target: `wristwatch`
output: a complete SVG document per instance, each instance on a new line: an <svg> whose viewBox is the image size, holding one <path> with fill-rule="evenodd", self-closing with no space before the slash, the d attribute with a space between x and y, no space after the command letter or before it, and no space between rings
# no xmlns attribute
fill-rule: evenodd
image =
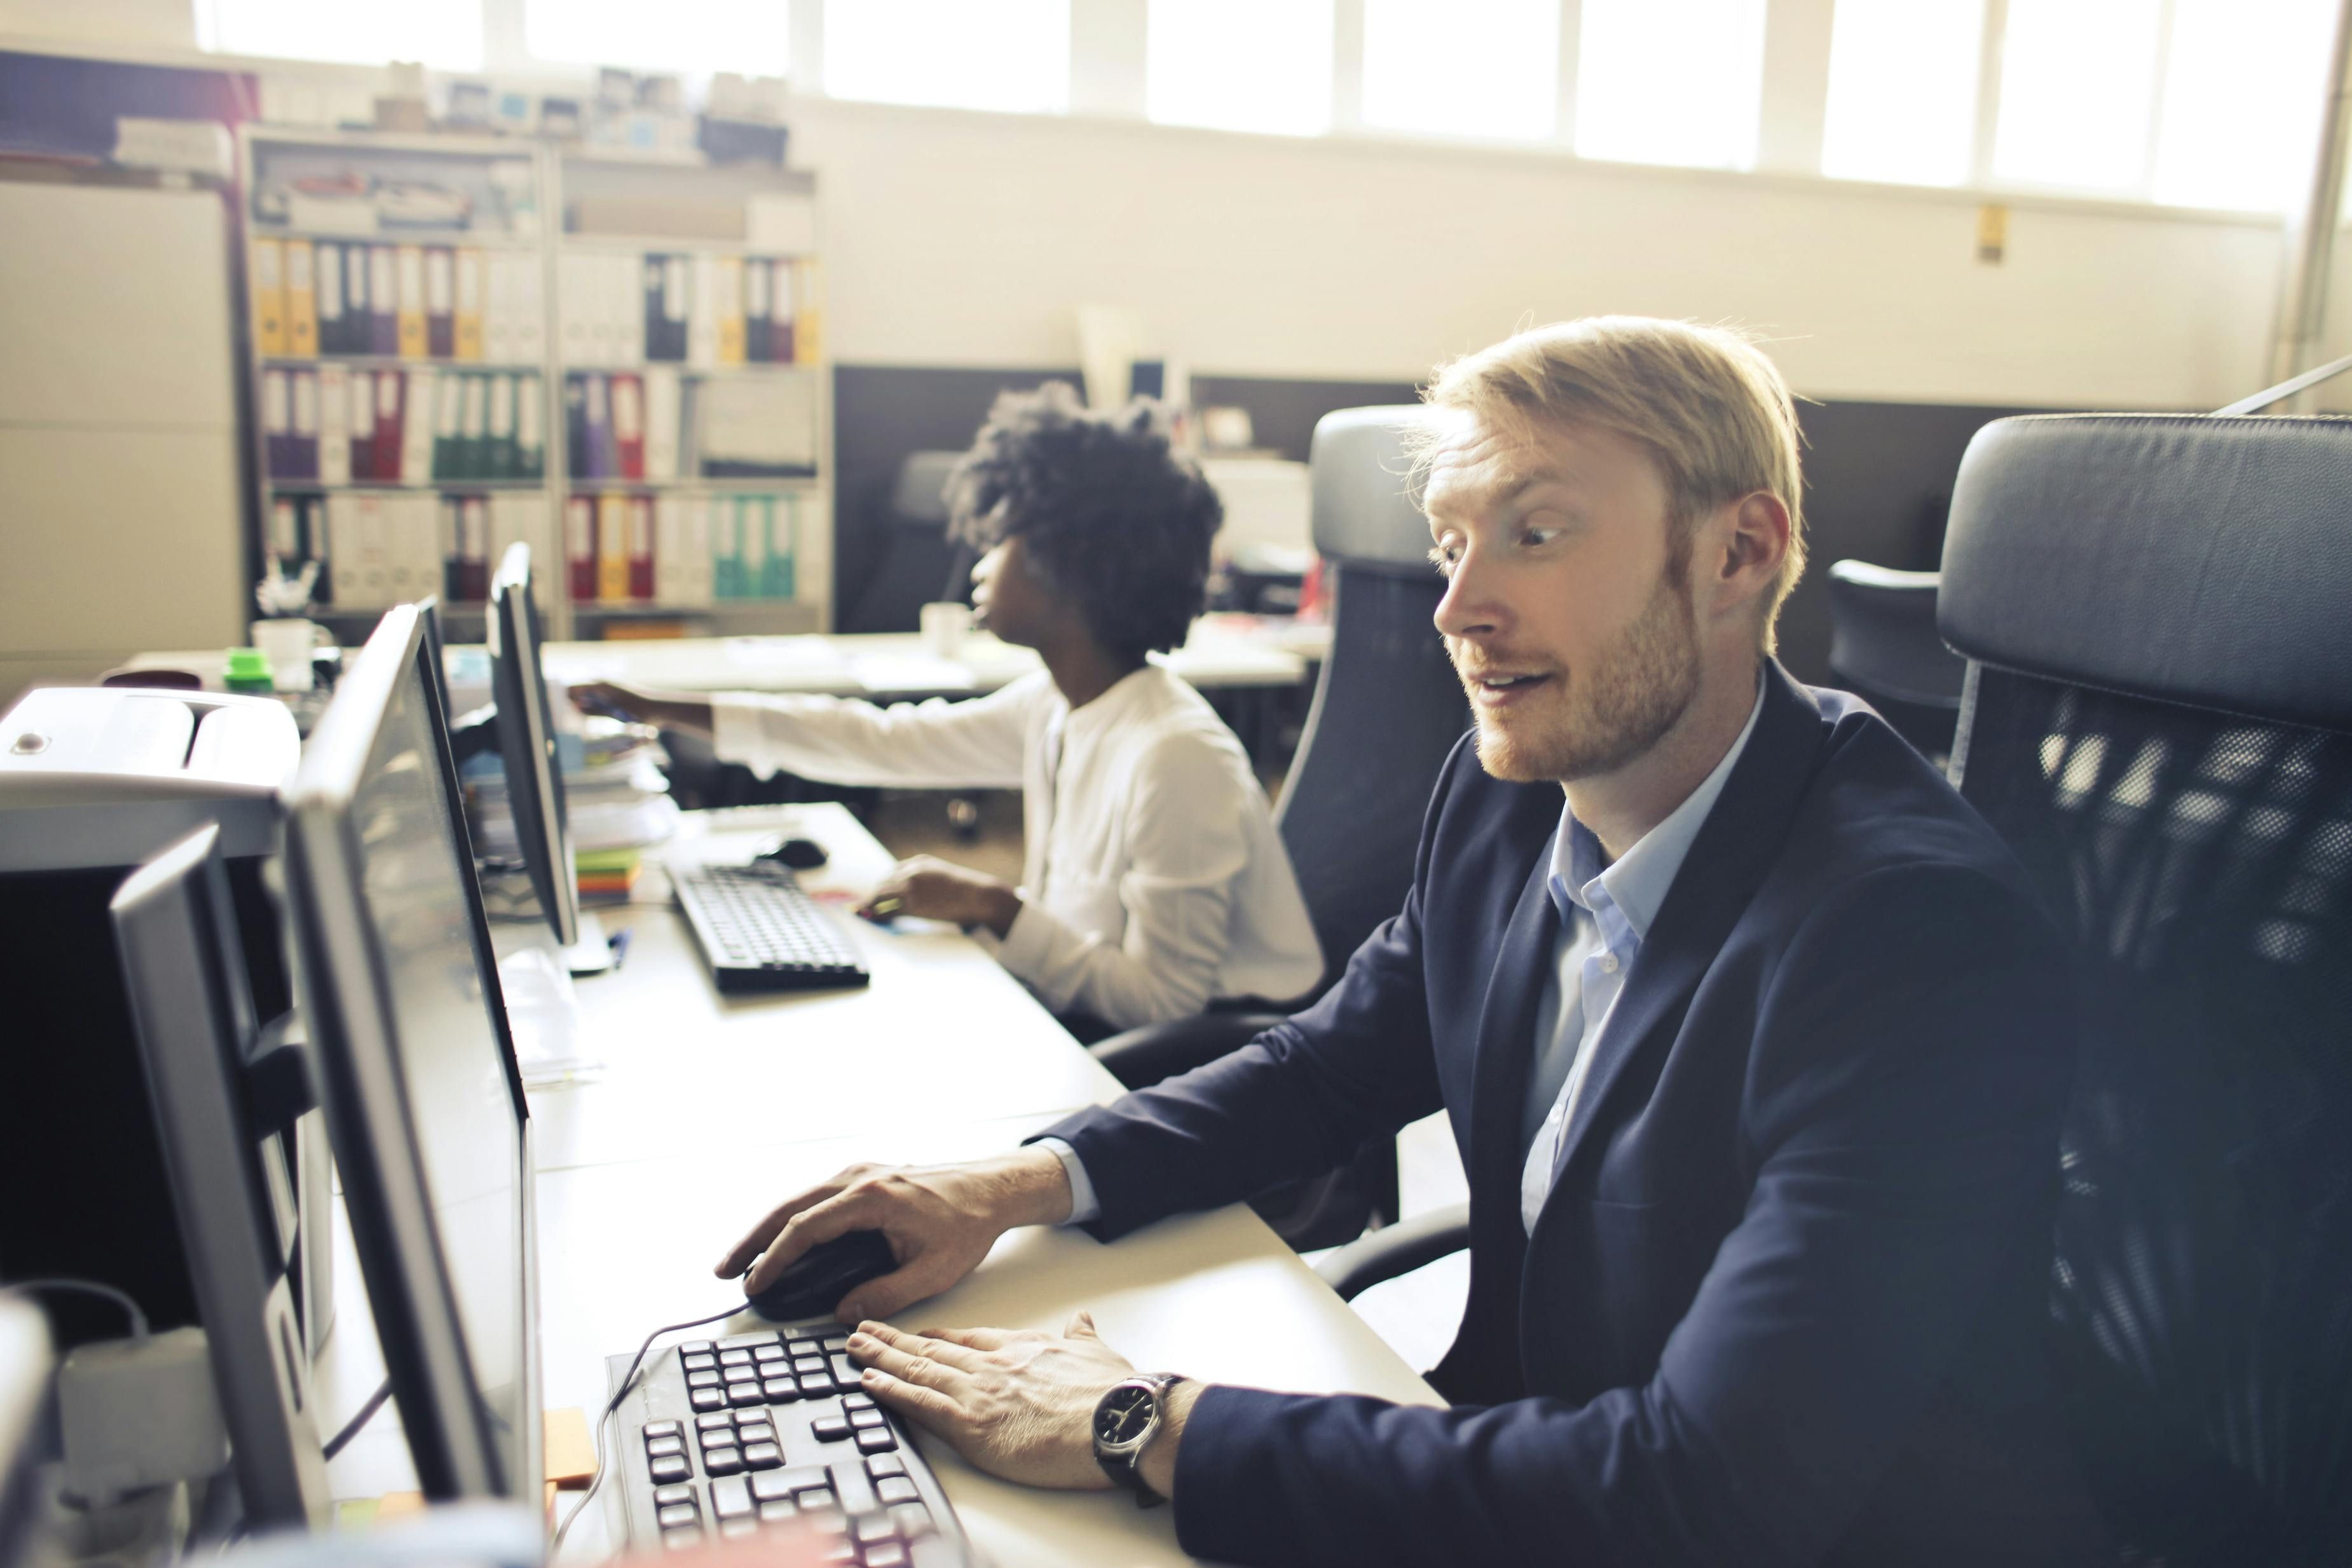
<svg viewBox="0 0 2352 1568"><path fill-rule="evenodd" d="M1135 1491L1139 1507L1150 1508L1166 1500L1144 1483L1138 1466L1143 1451L1166 1424L1166 1395L1185 1379L1180 1375L1165 1373L1133 1376L1113 1386L1097 1403L1091 1420L1093 1448L1098 1463L1114 1483Z"/></svg>

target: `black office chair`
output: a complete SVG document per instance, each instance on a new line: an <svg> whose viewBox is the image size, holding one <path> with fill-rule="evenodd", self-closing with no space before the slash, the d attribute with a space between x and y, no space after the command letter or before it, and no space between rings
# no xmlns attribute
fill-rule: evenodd
<svg viewBox="0 0 2352 1568"><path fill-rule="evenodd" d="M1222 1011L1127 1031L1089 1047L1128 1087L1146 1086L1227 1053L1322 993L1372 930L1403 906L1426 803L1445 757L1470 723L1467 704L1432 621L1444 587L1428 562L1428 526L1408 489L1403 434L1423 413L1412 406L1338 410L1318 421L1310 447L1314 538L1332 594L1332 636L1297 754L1276 810L1276 827L1294 864L1327 965L1322 982L1284 1011ZM1260 1214L1301 1251L1345 1241L1360 1233L1369 1217L1392 1221L1398 1213L1393 1139L1370 1148L1349 1170L1257 1199Z"/></svg>
<svg viewBox="0 0 2352 1568"><path fill-rule="evenodd" d="M1832 629L1829 662L1832 684L1864 697L1915 747L1939 763L1949 758L1958 714L1966 662L1946 646L1935 623L1939 573L1895 570L1852 559L1832 563L1826 575Z"/></svg>
<svg viewBox="0 0 2352 1568"><path fill-rule="evenodd" d="M2081 948L2082 1059L2056 1176L2063 1183L2052 1297L2053 1366L2074 1446L2126 1564L2341 1564L2352 1544L2352 421L2084 414L2003 420L1979 433L1962 464L1944 560L1940 632L1971 661L1952 768L1962 792L2011 842ZM1456 1209L1375 1234L1326 1259L1320 1270L1346 1297L1467 1244L1466 1214Z"/></svg>

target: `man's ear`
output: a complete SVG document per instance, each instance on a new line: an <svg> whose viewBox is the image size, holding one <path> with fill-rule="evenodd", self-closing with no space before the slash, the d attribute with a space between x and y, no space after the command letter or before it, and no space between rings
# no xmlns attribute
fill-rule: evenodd
<svg viewBox="0 0 2352 1568"><path fill-rule="evenodd" d="M1728 507L1728 525L1717 567L1718 606L1725 609L1754 603L1767 594L1778 577L1788 552L1793 525L1787 507L1780 498L1768 491L1754 491L1741 497Z"/></svg>

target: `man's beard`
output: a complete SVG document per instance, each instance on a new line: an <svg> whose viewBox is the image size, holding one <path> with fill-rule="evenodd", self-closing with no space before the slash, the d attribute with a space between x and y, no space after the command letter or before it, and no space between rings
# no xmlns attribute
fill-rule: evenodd
<svg viewBox="0 0 2352 1568"><path fill-rule="evenodd" d="M1687 571L1675 571L1670 562L1639 616L1586 670L1560 670L1537 703L1521 709L1487 710L1475 703L1475 682L1465 676L1476 720L1478 758L1490 776L1514 782L1570 781L1612 772L1650 748L1685 714L1697 689L1700 660L1695 616L1687 594ZM1483 664L1508 666L1507 650L1480 659ZM1459 672L1463 646L1449 643Z"/></svg>

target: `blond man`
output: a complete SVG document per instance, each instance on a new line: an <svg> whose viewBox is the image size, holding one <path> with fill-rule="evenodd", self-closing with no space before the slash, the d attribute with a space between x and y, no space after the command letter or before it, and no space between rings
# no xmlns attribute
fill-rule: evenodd
<svg viewBox="0 0 2352 1568"><path fill-rule="evenodd" d="M1768 358L1730 332L1660 320L1604 317L1532 329L1441 370L1421 477L1435 567L1449 583L1436 617L1476 720L1436 785L1410 895L1321 1002L1215 1064L1065 1122L1001 1159L933 1171L855 1172L782 1204L720 1264L763 1283L813 1243L855 1228L883 1230L899 1267L851 1292L845 1318L877 1319L961 1277L1012 1224L1080 1223L1103 1239L1340 1163L1365 1140L1444 1108L1471 1179L1471 1287L1460 1338L1433 1376L1449 1409L1145 1379L1080 1321L1062 1338L975 1330L922 1337L867 1321L850 1343L872 1392L997 1473L1050 1487L1123 1484L1173 1500L1180 1542L1196 1555L1242 1563L2051 1563L2086 1561L2098 1541L2045 1401L2040 1362L2060 1118L2072 1068L2063 946L2007 851L1940 776L1853 698L1798 685L1772 657L1774 615L1802 567L1798 432L1789 392Z"/></svg>

